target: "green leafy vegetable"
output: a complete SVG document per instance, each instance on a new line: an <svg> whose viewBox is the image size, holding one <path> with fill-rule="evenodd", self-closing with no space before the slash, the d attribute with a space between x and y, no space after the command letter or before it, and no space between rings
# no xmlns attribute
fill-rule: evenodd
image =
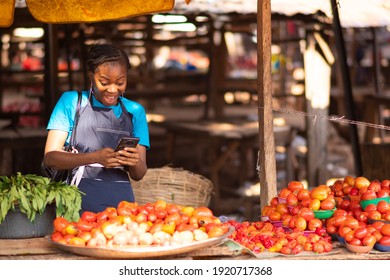
<svg viewBox="0 0 390 280"><path fill-rule="evenodd" d="M41 214L45 211L47 204L56 204L56 216L62 216L70 221L75 221L79 219L79 215L81 208L81 202L83 193L75 186L67 184L63 182L56 182L52 181L48 178L32 174L23 175L19 172L14 176L0 176L0 224L3 222L8 212L14 210L17 206L25 214L31 222L34 222L36 214Z"/></svg>

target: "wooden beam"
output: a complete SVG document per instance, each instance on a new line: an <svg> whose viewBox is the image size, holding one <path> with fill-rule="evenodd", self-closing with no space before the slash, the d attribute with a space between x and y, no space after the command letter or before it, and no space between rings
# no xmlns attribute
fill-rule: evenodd
<svg viewBox="0 0 390 280"><path fill-rule="evenodd" d="M275 150L273 127L272 92L271 65L271 7L270 0L259 1L258 0L257 34L258 60L257 64L258 80L258 101L259 139L259 147L257 167L260 180L260 208L268 204L271 199L276 196L277 190Z"/></svg>

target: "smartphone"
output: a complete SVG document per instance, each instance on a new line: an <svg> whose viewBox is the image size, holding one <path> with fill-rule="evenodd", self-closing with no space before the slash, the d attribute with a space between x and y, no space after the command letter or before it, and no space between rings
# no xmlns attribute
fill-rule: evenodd
<svg viewBox="0 0 390 280"><path fill-rule="evenodd" d="M115 149L115 151L123 150L126 147L136 147L139 141L139 138L133 137L122 137L117 146Z"/></svg>

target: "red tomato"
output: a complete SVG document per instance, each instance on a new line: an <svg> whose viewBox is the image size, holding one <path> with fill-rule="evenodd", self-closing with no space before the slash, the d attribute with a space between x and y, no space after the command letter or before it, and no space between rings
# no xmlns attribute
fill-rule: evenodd
<svg viewBox="0 0 390 280"><path fill-rule="evenodd" d="M69 223L69 221L62 217L56 217L53 222L54 230L59 232L63 232L63 231Z"/></svg>
<svg viewBox="0 0 390 280"><path fill-rule="evenodd" d="M308 223L308 229L311 231L313 231L317 229L318 228L322 228L323 224L321 220L317 218L315 218L311 219Z"/></svg>
<svg viewBox="0 0 390 280"><path fill-rule="evenodd" d="M51 238L53 241L58 242L62 239L63 239L63 237L62 233L57 231L57 232L52 233Z"/></svg>
<svg viewBox="0 0 390 280"><path fill-rule="evenodd" d="M293 192L297 190L300 191L298 190L304 189L304 185L301 182L297 181L291 181L290 183L289 181L287 188L291 191Z"/></svg>
<svg viewBox="0 0 390 280"><path fill-rule="evenodd" d="M390 224L383 224L383 225L381 229L381 233L385 236L390 236Z"/></svg>
<svg viewBox="0 0 390 280"><path fill-rule="evenodd" d="M88 222L95 222L96 220L97 214L93 212L88 211L84 211L81 215L81 219Z"/></svg>
<svg viewBox="0 0 390 280"><path fill-rule="evenodd" d="M344 238L348 232L350 232L353 230L350 228L345 226L341 226L341 228L340 226L337 232L339 236Z"/></svg>
<svg viewBox="0 0 390 280"><path fill-rule="evenodd" d="M293 193L289 193L291 194L288 194L286 198L286 202L288 206L294 206L298 205L298 201L299 203L297 196Z"/></svg>
<svg viewBox="0 0 390 280"><path fill-rule="evenodd" d="M368 187L370 184L371 183L367 178L360 176L361 177L356 177L354 183L354 187L355 187L359 189L366 187Z"/></svg>
<svg viewBox="0 0 390 280"><path fill-rule="evenodd" d="M377 205L377 211L378 211L382 214L384 214L389 211L390 211L390 204L386 201L382 200L384 201L379 201Z"/></svg>
<svg viewBox="0 0 390 280"><path fill-rule="evenodd" d="M360 246L362 245L362 241L361 240L357 238L353 238L352 240L348 241L347 242L352 245Z"/></svg>
<svg viewBox="0 0 390 280"><path fill-rule="evenodd" d="M373 235L369 234L365 236L362 241L362 245L365 246L372 246L376 243L376 239Z"/></svg>
<svg viewBox="0 0 390 280"><path fill-rule="evenodd" d="M80 230L78 231L89 232L93 229L93 225L92 223L82 219L81 219L76 223L76 227Z"/></svg>
<svg viewBox="0 0 390 280"><path fill-rule="evenodd" d="M383 236L379 241L378 243L382 245L389 246L390 246L390 236Z"/></svg>
<svg viewBox="0 0 390 280"><path fill-rule="evenodd" d="M354 237L361 240L363 239L367 236L368 232L367 228L365 227L359 227L361 228L357 228L354 232Z"/></svg>

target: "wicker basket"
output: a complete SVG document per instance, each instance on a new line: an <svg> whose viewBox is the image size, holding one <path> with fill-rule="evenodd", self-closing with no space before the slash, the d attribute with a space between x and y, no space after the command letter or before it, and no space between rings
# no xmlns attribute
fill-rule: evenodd
<svg viewBox="0 0 390 280"><path fill-rule="evenodd" d="M212 182L205 177L180 168L163 167L161 168L150 168L147 172L142 180L138 181L131 181L133 188L136 203L143 205L147 203L152 203L158 200L163 200L169 203L173 203L185 206L199 207L200 206L208 206L210 201L213 188Z"/></svg>

